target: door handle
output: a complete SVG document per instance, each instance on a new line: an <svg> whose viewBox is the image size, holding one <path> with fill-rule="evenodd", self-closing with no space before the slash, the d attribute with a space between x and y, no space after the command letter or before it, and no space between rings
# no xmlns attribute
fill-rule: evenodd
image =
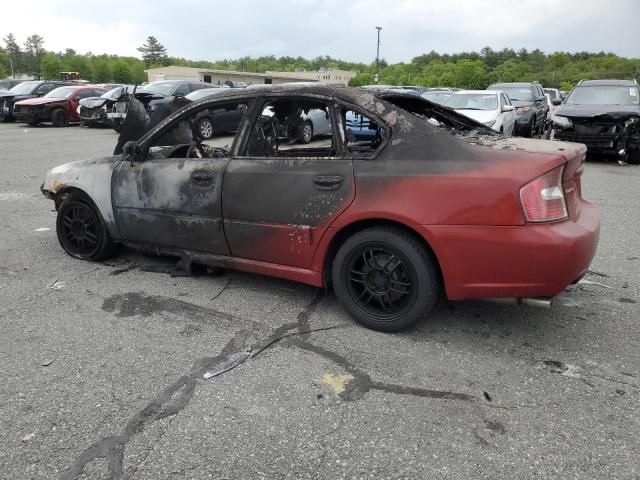
<svg viewBox="0 0 640 480"><path fill-rule="evenodd" d="M200 171L196 170L191 173L191 177L194 181L202 183L208 183L212 182L214 177L210 172L204 171Z"/></svg>
<svg viewBox="0 0 640 480"><path fill-rule="evenodd" d="M322 190L333 190L338 188L342 185L343 181L343 177L335 175L324 175L322 176L316 176L313 181L316 188Z"/></svg>

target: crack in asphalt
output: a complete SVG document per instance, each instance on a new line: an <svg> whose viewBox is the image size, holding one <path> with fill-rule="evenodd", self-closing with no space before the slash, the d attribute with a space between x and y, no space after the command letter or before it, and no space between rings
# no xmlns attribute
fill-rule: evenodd
<svg viewBox="0 0 640 480"><path fill-rule="evenodd" d="M217 356L198 359L188 374L182 376L154 398L128 421L122 433L106 437L94 443L81 453L60 478L64 480L72 480L82 473L87 464L99 458L107 459L110 479L117 480L124 478L124 455L126 445L132 437L141 432L151 423L169 417L175 418L190 402L196 390L199 381L204 383L203 375L214 368L229 362L229 358L242 352L252 352L251 359L282 340L287 340L288 344L316 354L339 366L351 374L353 379L346 384L345 391L339 394L340 398L346 401L358 400L372 389L397 394L436 399L475 402L478 398L468 394L446 391L440 391L373 381L369 374L356 367L340 354L312 343L308 340L310 333L348 327L344 324L314 329L310 329L310 319L323 299L323 292L319 291L299 314L295 322L283 324L265 338L257 341L247 348L247 338L253 335L253 331L241 330L234 335ZM168 297L148 296L138 293L129 293L110 297L104 300L102 309L121 317L140 315L146 316L164 311L176 314L187 314L200 320L218 315L227 320L236 318L228 314ZM135 473L147 457L134 468ZM239 366L241 362L222 373Z"/></svg>

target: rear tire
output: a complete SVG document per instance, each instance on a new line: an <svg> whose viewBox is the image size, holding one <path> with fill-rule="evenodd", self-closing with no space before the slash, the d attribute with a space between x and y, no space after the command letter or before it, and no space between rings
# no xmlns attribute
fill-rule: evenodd
<svg viewBox="0 0 640 480"><path fill-rule="evenodd" d="M332 271L332 279L335 293L341 304L356 321L370 329L386 332L394 332L405 328L424 318L437 302L441 286L436 261L424 245L407 232L393 227L373 227L358 232L347 239L339 249L334 259Z"/></svg>
<svg viewBox="0 0 640 480"><path fill-rule="evenodd" d="M66 196L62 201L58 209L56 228L58 239L62 247L70 256L80 259L96 261L102 260L112 256L115 251L115 247L100 213L90 200L83 194L72 193Z"/></svg>
<svg viewBox="0 0 640 480"><path fill-rule="evenodd" d="M51 114L51 121L55 127L64 127L68 126L69 122L69 118L68 114L65 110L61 109L55 109Z"/></svg>

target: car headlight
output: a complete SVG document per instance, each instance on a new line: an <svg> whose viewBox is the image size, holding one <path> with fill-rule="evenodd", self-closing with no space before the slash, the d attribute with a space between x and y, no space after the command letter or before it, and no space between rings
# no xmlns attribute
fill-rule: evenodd
<svg viewBox="0 0 640 480"><path fill-rule="evenodd" d="M76 109L76 113L79 114L80 114L81 108L81 107L79 104Z"/></svg>
<svg viewBox="0 0 640 480"><path fill-rule="evenodd" d="M495 126L496 120L492 120L494 121L484 122L484 126L485 125L489 127L493 127L494 124Z"/></svg>
<svg viewBox="0 0 640 480"><path fill-rule="evenodd" d="M551 121L555 124L566 128L571 127L573 126L572 122L569 118L562 116L557 115L552 113L551 117Z"/></svg>
<svg viewBox="0 0 640 480"><path fill-rule="evenodd" d="M528 106L523 106L521 107L516 107L515 109L516 113L525 113L530 111L532 107Z"/></svg>

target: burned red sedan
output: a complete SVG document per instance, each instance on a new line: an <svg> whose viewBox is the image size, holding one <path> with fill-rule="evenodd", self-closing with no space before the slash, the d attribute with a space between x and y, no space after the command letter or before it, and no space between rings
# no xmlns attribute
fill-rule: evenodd
<svg viewBox="0 0 640 480"><path fill-rule="evenodd" d="M48 172L41 191L57 205L57 234L63 248L74 257L98 261L112 254L117 243L182 258L184 264L191 262L285 278L320 287L332 287L345 309L361 324L382 331L397 331L425 317L443 293L450 300L500 298L525 299L554 297L586 272L598 246L599 213L581 197L581 182L586 147L576 144L502 137L481 124L416 96L313 85L282 85L230 91L184 106L156 124L143 107L132 100L114 156L62 165ZM237 130L202 141L195 121L205 112L213 121L230 111L244 112ZM305 144L299 138L302 115L321 110L331 122L331 133Z"/></svg>
<svg viewBox="0 0 640 480"><path fill-rule="evenodd" d="M70 85L72 86L62 86L51 91L42 97L28 99L14 103L14 116L16 121L33 125L44 122L50 122L57 127L65 127L71 122L78 122L79 118L76 111L80 100L84 98L92 97L101 95L108 90L100 87Z"/></svg>

